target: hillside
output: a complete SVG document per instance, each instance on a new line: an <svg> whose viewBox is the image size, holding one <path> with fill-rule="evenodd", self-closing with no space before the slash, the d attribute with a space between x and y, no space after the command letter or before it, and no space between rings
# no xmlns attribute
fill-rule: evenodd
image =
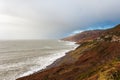
<svg viewBox="0 0 120 80"><path fill-rule="evenodd" d="M76 34L75 35L64 38L62 40L68 41L81 42L88 40L92 40L97 38L99 36L105 31L103 30L89 30L91 31L86 31Z"/></svg>
<svg viewBox="0 0 120 80"><path fill-rule="evenodd" d="M17 79L18 80L120 80L120 25L118 25L115 27L110 29L104 30L104 32L95 38L91 39L92 40L87 40L81 43L81 45L73 51L69 52L66 56L61 59L58 62L59 65L43 71L41 72L36 73L32 75ZM90 37L89 35L88 37Z"/></svg>

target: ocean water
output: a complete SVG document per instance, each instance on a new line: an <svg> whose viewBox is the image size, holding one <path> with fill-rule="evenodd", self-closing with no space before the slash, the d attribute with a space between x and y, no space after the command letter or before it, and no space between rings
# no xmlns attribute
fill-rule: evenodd
<svg viewBox="0 0 120 80"><path fill-rule="evenodd" d="M19 41L15 40L17 41L0 41L0 80L15 80L17 78L32 74L42 69L47 68L45 67L51 64L57 59L63 56L65 56L65 52L69 52L67 51L72 50L79 45L75 45L73 42L69 42L57 40L25 40Z"/></svg>

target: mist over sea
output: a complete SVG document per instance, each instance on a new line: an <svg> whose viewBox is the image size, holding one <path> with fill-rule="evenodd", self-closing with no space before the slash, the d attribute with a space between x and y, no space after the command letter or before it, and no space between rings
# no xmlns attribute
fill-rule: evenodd
<svg viewBox="0 0 120 80"><path fill-rule="evenodd" d="M0 80L14 80L19 77L25 76L31 74L45 68L47 68L45 67L51 64L57 59L65 55L65 52L67 52L74 49L74 48L78 46L71 42L62 41L58 40L23 40L19 41L15 40L17 41L0 41Z"/></svg>

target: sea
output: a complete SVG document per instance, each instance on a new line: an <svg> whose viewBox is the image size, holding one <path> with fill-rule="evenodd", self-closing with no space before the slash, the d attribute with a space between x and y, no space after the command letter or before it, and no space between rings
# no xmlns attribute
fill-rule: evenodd
<svg viewBox="0 0 120 80"><path fill-rule="evenodd" d="M78 45L73 42L64 41L58 40L11 40L7 41L0 41L0 80L16 80L14 79L29 75L46 68L47 66L51 64L56 60L61 57L65 56L65 53L71 50L74 50Z"/></svg>

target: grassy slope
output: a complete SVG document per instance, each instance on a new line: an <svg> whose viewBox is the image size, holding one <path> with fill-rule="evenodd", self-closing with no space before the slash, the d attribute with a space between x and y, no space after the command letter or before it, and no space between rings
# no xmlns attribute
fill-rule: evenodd
<svg viewBox="0 0 120 80"><path fill-rule="evenodd" d="M51 68L42 72L39 72L30 76L29 76L22 78L16 80L120 80L120 42L116 41L115 42L111 42L111 35L118 35L116 36L120 37L120 25L118 25L118 26L112 29L106 30L105 33L100 36L100 38L104 41L95 40L87 41L81 44L77 49L73 51L68 54L69 56L72 60L71 60L66 57L62 59L61 64L57 67ZM106 38L106 36L109 36L110 34L110 38Z"/></svg>

